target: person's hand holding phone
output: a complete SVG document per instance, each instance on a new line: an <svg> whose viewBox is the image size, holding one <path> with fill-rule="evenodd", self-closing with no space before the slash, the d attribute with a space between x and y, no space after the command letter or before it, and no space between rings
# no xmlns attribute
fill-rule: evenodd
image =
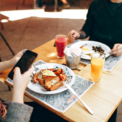
<svg viewBox="0 0 122 122"><path fill-rule="evenodd" d="M13 94L12 101L15 102L19 103L23 103L24 92L30 80L30 77L34 70L34 67L32 66L28 69L29 70L24 73L22 75L19 67L17 67L14 69L13 84Z"/></svg>
<svg viewBox="0 0 122 122"><path fill-rule="evenodd" d="M11 59L0 63L0 72L2 72L13 67L18 61L22 56L24 53L24 51L21 51L19 52Z"/></svg>
<svg viewBox="0 0 122 122"><path fill-rule="evenodd" d="M22 56L24 53L23 49L22 51L18 52L10 61L11 66L14 66Z"/></svg>
<svg viewBox="0 0 122 122"><path fill-rule="evenodd" d="M19 67L21 72L21 74L22 74L28 70L31 65L32 65L36 58L37 58L38 54L32 51L28 50L27 49L23 55L21 53L17 53L19 54L14 57L15 60L20 59L18 61L8 75L9 78L13 79L14 71L13 71L15 67ZM19 58L20 55L21 58Z"/></svg>

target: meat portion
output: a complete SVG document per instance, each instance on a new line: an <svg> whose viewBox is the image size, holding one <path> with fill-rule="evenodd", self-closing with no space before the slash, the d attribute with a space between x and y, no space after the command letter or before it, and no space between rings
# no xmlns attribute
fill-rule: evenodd
<svg viewBox="0 0 122 122"><path fill-rule="evenodd" d="M67 78L66 74L62 73L64 74L59 74L59 77L61 81L66 81Z"/></svg>
<svg viewBox="0 0 122 122"><path fill-rule="evenodd" d="M61 68L59 68L56 72L55 70L55 74L58 75L63 73L63 69Z"/></svg>
<svg viewBox="0 0 122 122"><path fill-rule="evenodd" d="M42 79L42 72L40 71L39 73L35 73L33 77L33 82L34 84L38 82L36 81L39 81L39 79Z"/></svg>

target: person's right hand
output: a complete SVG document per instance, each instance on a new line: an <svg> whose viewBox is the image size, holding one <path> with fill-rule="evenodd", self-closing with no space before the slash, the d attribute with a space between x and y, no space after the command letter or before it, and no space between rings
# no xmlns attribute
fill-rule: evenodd
<svg viewBox="0 0 122 122"><path fill-rule="evenodd" d="M111 49L111 53L115 56L119 56L122 55L122 44L118 43L116 44L115 44L112 50Z"/></svg>
<svg viewBox="0 0 122 122"><path fill-rule="evenodd" d="M69 32L68 37L70 41L71 42L77 41L75 40L80 37L80 35L77 31L73 30Z"/></svg>
<svg viewBox="0 0 122 122"><path fill-rule="evenodd" d="M16 67L14 70L13 85L13 96L12 101L14 102L23 103L23 100L24 92L30 80L30 77L33 71L34 71L34 67L32 66L31 66L28 71L27 71L23 74L22 75L19 67Z"/></svg>

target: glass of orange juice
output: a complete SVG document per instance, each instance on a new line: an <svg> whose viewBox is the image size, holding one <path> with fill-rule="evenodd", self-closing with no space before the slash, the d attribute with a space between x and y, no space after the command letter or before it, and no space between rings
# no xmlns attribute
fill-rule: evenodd
<svg viewBox="0 0 122 122"><path fill-rule="evenodd" d="M92 54L91 59L91 76L92 80L96 82L99 81L100 81L102 72L104 66L105 56L104 54L100 54L99 52L96 52Z"/></svg>

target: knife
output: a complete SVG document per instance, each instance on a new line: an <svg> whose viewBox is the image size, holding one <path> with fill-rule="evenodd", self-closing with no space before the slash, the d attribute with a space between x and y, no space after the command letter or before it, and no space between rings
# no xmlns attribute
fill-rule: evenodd
<svg viewBox="0 0 122 122"><path fill-rule="evenodd" d="M68 88L78 99L84 106L87 110L89 113L93 115L94 113L85 103L81 100L73 89L65 82L63 82L64 86Z"/></svg>

